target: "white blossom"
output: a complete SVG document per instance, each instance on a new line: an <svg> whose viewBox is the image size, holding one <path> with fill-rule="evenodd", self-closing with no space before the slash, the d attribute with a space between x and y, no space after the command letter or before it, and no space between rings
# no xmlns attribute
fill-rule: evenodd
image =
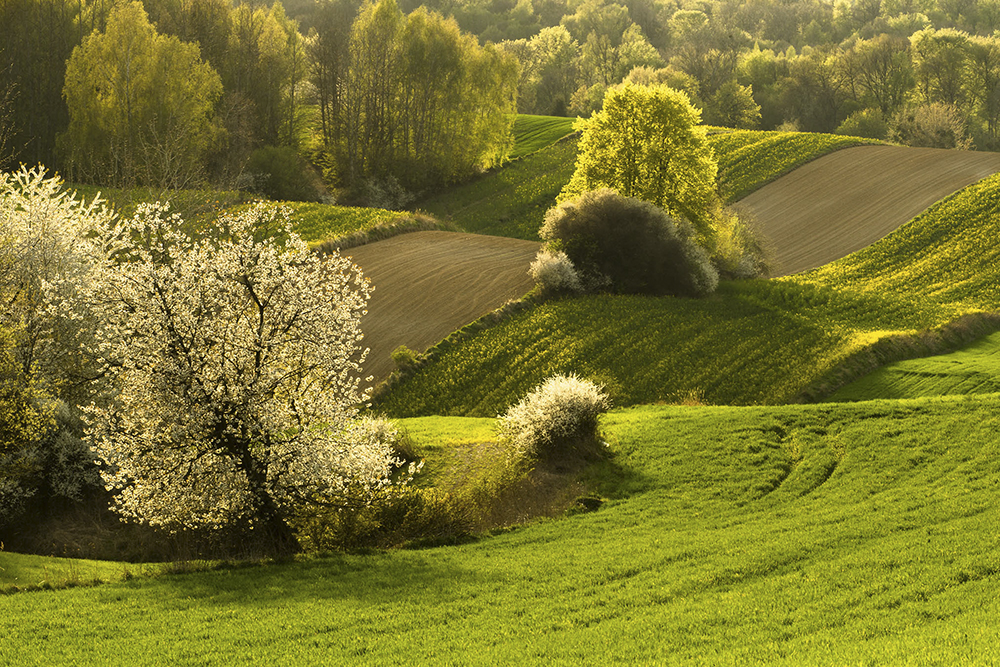
<svg viewBox="0 0 1000 667"><path fill-rule="evenodd" d="M116 492L117 511L155 525L183 526L218 525L239 517L281 528L288 511L298 503L313 501L340 503L380 488L398 464L389 450L394 431L357 416L368 395L358 389L365 355L359 323L372 289L358 268L341 255L317 256L289 229L288 211L258 204L218 220L219 232L196 241L180 230L183 222L160 205L141 206L132 218L104 226L96 236L105 256L81 294L80 303L97 316L99 349L116 393L108 400L88 406L89 431L108 488Z"/></svg>

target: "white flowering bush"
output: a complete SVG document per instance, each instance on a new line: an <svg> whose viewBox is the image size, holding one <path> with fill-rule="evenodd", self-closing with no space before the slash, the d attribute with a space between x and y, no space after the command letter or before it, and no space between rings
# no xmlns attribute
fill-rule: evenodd
<svg viewBox="0 0 1000 667"><path fill-rule="evenodd" d="M289 228L288 211L260 204L219 220L217 236L196 241L179 231L181 221L159 205L140 206L133 218L102 227L96 237L106 257L80 292L80 306L98 315L97 348L115 390L106 402L96 401L87 408L88 430L107 488L116 493L115 509L125 517L170 527L218 526L237 519L248 520L271 538L275 549L294 549L298 547L287 519L301 503L347 504L370 496L386 485L399 462L392 454L393 429L382 422L357 418L368 393L359 390L364 355L360 326L371 288L356 265L336 254L319 257ZM276 238L259 231L284 227Z"/></svg>
<svg viewBox="0 0 1000 667"><path fill-rule="evenodd" d="M530 266L529 271L536 284L545 292L559 292L563 291L578 292L582 290L582 284L574 265L565 252L542 248L537 254L535 259Z"/></svg>
<svg viewBox="0 0 1000 667"><path fill-rule="evenodd" d="M94 264L94 246L86 232L113 219L113 215L96 199L85 205L65 192L59 179L46 177L44 168L22 169L0 175L0 523L11 519L44 487L46 496L79 498L85 489L95 489L96 474L91 455L81 445L68 425L72 419L63 405L64 418L56 419L54 396L70 398L85 394L82 388L98 375L88 355L82 353L94 322L83 312L63 313L58 306L72 297L76 285L87 281Z"/></svg>
<svg viewBox="0 0 1000 667"><path fill-rule="evenodd" d="M557 457L573 452L588 453L596 443L598 416L609 409L610 401L603 388L590 381L578 378L575 374L563 375L551 376L498 418L498 438L515 453L532 458L548 458Z"/></svg>

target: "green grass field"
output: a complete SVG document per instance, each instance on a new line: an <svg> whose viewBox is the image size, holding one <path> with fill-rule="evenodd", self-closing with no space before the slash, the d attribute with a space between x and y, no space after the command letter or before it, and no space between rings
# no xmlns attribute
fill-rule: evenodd
<svg viewBox="0 0 1000 667"><path fill-rule="evenodd" d="M1000 176L991 177L954 195L873 246L813 272L777 280L725 283L708 299L597 296L553 301L528 309L502 323L467 336L458 335L436 347L434 361L390 391L379 406L398 417L431 414L493 416L553 373L573 371L605 384L618 405L679 401L692 396L713 404L774 404L793 401L820 384L829 384L837 370L870 352L881 362L935 351L934 345L906 340L921 332L941 327L964 315L1000 309L1000 284L997 280L1000 249L993 241L1000 233ZM958 333L942 344L956 346L987 329ZM901 337L899 345L878 342Z"/></svg>
<svg viewBox="0 0 1000 667"><path fill-rule="evenodd" d="M837 401L852 401L882 398L911 398L933 396L1000 393L1000 332L986 337L964 348L951 353L896 362L880 368L833 393L828 400Z"/></svg>
<svg viewBox="0 0 1000 667"><path fill-rule="evenodd" d="M519 114L516 119L513 127L514 141L514 147L510 155L510 159L517 159L547 147L574 132L574 125L577 118L572 118Z"/></svg>
<svg viewBox="0 0 1000 667"><path fill-rule="evenodd" d="M996 433L1000 425L1000 398L984 397L808 406L721 408L642 407L608 414L603 427L616 455L592 473L593 484L607 502L596 512L541 522L461 546L315 558L295 563L135 579L96 587L0 596L0 663L7 664L532 664L814 664L990 664L1000 660L997 585L1000 572L999 510L994 498L1000 470ZM449 430L458 437L468 424L476 438L482 423L455 419Z"/></svg>

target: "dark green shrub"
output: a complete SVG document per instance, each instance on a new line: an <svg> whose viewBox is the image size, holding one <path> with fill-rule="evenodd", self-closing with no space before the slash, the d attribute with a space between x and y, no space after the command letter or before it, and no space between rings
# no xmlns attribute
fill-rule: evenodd
<svg viewBox="0 0 1000 667"><path fill-rule="evenodd" d="M248 188L277 201L320 201L322 197L322 184L319 175L290 147L273 147L269 146L255 150L251 155L246 168Z"/></svg>
<svg viewBox="0 0 1000 667"><path fill-rule="evenodd" d="M548 211L540 235L566 253L589 290L606 288L616 292L666 295L701 296L713 292L718 282L718 275L705 251L698 245L693 228L686 221L672 217L654 205L634 198L624 197L609 189L598 189L565 201Z"/></svg>

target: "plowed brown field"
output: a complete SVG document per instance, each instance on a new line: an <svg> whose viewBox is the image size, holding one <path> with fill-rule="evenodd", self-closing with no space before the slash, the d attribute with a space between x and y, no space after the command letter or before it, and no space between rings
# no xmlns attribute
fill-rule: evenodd
<svg viewBox="0 0 1000 667"><path fill-rule="evenodd" d="M759 227L773 247L777 271L775 275L786 275L816 268L870 245L901 226L934 203L958 190L1000 170L1000 154L937 149L888 146L860 146L837 151L807 164L761 188L738 203L756 216Z"/></svg>
<svg viewBox="0 0 1000 667"><path fill-rule="evenodd" d="M364 371L381 381L395 368L389 354L400 344L421 352L456 330L529 291L534 284L527 271L540 245L535 242L479 235L432 231L405 234L345 251L363 271L375 288L369 304L369 312L361 321L366 337L363 344L371 349Z"/></svg>

